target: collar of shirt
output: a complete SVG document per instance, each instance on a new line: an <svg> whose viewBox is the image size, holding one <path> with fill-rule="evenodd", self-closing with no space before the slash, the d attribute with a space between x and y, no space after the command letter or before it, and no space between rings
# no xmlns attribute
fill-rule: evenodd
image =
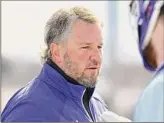
<svg viewBox="0 0 164 123"><path fill-rule="evenodd" d="M163 69L164 71L164 63L163 61L159 67L158 67L153 76L155 76L161 72Z"/></svg>
<svg viewBox="0 0 164 123"><path fill-rule="evenodd" d="M82 98L86 89L86 87L82 86L84 85L80 85L77 81L70 77L66 74L65 75L64 71L59 68L52 60L49 60L45 63L44 63L43 67L39 76L43 81L44 79L44 82L54 87L54 88L61 89L59 90L66 94L71 98L73 98L77 100L82 100ZM95 88L87 88L87 90L89 90L89 96L91 99L91 97L93 93Z"/></svg>

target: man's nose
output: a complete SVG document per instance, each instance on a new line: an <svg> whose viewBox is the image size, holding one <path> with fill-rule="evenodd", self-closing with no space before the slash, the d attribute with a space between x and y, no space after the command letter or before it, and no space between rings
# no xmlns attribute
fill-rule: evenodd
<svg viewBox="0 0 164 123"><path fill-rule="evenodd" d="M93 49L90 59L95 62L93 63L97 65L98 63L98 65L101 64L102 59L102 55L100 50L98 49L94 50Z"/></svg>

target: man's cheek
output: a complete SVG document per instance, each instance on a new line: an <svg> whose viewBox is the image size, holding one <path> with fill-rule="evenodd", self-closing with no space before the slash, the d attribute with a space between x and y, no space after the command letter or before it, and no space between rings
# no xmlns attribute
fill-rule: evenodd
<svg viewBox="0 0 164 123"><path fill-rule="evenodd" d="M87 53L84 53L80 54L78 59L80 60L84 60L83 61L87 59L88 58L88 54Z"/></svg>

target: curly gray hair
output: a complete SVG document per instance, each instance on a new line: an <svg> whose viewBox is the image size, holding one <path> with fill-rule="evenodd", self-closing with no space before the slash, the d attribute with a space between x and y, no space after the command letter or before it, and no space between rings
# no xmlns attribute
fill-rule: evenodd
<svg viewBox="0 0 164 123"><path fill-rule="evenodd" d="M89 23L100 23L99 19L93 14L90 10L83 7L71 7L73 8L65 9L61 9L54 13L51 18L50 18L46 24L45 29L45 34L44 41L46 45L46 48L43 54L42 56L41 54L41 59L43 62L47 61L47 59L51 58L50 48L50 44L53 43L61 43L65 41L67 41L68 35L71 33L72 29L73 22L77 20L78 19L82 20Z"/></svg>

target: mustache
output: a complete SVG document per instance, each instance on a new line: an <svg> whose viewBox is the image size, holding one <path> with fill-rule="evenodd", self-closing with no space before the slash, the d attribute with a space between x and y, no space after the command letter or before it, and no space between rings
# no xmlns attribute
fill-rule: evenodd
<svg viewBox="0 0 164 123"><path fill-rule="evenodd" d="M86 66L89 67L99 67L100 65L100 63L98 61L94 60L93 60Z"/></svg>

